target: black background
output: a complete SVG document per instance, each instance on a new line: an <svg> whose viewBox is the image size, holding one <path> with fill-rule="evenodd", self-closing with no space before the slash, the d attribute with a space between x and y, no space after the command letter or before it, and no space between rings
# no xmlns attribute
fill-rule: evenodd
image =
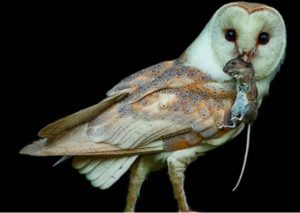
<svg viewBox="0 0 300 213"><path fill-rule="evenodd" d="M18 151L24 146L37 138L36 133L43 126L61 117L98 102L105 97L105 92L128 75L153 64L178 57L197 36L216 10L227 1L189 1L172 2L168 4L144 2L137 3L103 2L92 3L84 1L59 2L45 1L31 2L23 1L16 3L11 1L3 4L4 12L1 19L3 54L1 64L5 65L2 74L2 112L1 169L0 210L5 211L123 211L127 189L128 173L109 189L104 191L91 187L89 182L66 162L57 167L51 168L57 158L37 158L19 155ZM285 63L271 85L270 95L265 98L252 132L251 147L246 172L239 189L235 193L231 192L240 172L245 146L245 132L228 144L211 152L191 165L186 172L186 192L191 207L196 210L211 211L300 211L299 202L300 183L299 130L299 112L298 53L299 43L296 39L298 27L296 18L298 14L296 3L284 1L261 1L277 8L282 14L286 22L288 34L288 45ZM142 189L137 207L137 211L177 211L166 169L149 176Z"/></svg>

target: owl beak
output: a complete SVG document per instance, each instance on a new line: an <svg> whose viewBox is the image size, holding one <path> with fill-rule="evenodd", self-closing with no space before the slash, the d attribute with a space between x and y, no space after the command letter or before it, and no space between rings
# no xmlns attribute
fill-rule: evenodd
<svg viewBox="0 0 300 213"><path fill-rule="evenodd" d="M255 54L255 50L253 49L249 50L251 51L244 49L239 53L238 58L239 58L248 63L251 63L251 61Z"/></svg>
<svg viewBox="0 0 300 213"><path fill-rule="evenodd" d="M250 58L248 54L247 53L243 53L245 54L239 55L239 58L246 62L250 63Z"/></svg>

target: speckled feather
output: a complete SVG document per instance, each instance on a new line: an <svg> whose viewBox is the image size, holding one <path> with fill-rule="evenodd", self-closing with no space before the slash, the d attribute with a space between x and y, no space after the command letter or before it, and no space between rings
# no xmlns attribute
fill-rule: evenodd
<svg viewBox="0 0 300 213"><path fill-rule="evenodd" d="M235 97L235 90L231 83L226 84L222 88L201 71L195 68L183 65L180 60L164 62L145 69L130 76L122 81L106 94L110 95L108 105L105 100L94 107L99 109L97 113L93 112L94 118L90 118L90 111L83 117L82 121L77 119L73 128L72 123L73 119L72 115L51 124L44 128L39 135L46 137L46 140L34 142L22 151L32 155L117 155L140 154L152 152L169 151L186 148L201 143L210 138L222 136L227 130L221 130L217 127L228 119L229 113ZM86 123L86 116L91 120ZM100 108L103 104L106 108ZM67 129L63 127L67 124Z"/></svg>

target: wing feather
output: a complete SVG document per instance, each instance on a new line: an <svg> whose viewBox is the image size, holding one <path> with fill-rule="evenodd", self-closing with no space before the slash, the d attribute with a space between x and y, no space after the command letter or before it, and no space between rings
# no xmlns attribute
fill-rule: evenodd
<svg viewBox="0 0 300 213"><path fill-rule="evenodd" d="M53 137L66 130L89 121L96 117L98 115L110 106L126 97L129 93L120 93L105 99L99 103L70 115L49 124L45 127L39 131L38 136L42 137L43 138L49 138Z"/></svg>
<svg viewBox="0 0 300 213"><path fill-rule="evenodd" d="M124 149L106 142L99 142L97 143L90 139L86 134L87 124L83 124L73 129L66 131L57 137L50 139L41 139L34 142L24 147L20 152L20 154L25 154L35 156L94 156L106 156L135 155L141 153L150 153L163 151L163 141L157 141L154 143L136 148Z"/></svg>
<svg viewBox="0 0 300 213"><path fill-rule="evenodd" d="M168 61L162 62L144 69L127 77L120 82L110 90L107 92L107 96L111 96L117 94L121 92L124 93L124 92L129 93L133 93L139 88L145 84L146 84L152 81L162 74L163 72L173 66L175 61L174 60L172 61Z"/></svg>
<svg viewBox="0 0 300 213"><path fill-rule="evenodd" d="M158 140L163 136L165 136L182 133L187 131L191 129L190 125L186 123L177 123L173 121L169 120L158 119L152 120L144 120L146 119L131 117L132 116L117 120L118 121L109 125L109 120L104 127L101 123L100 125L90 126L87 131L87 134L93 141L98 142L102 141L118 147L124 149L130 149L138 147L142 147L152 141ZM112 117L113 121L115 119Z"/></svg>
<svg viewBox="0 0 300 213"><path fill-rule="evenodd" d="M130 77L119 84L108 93L109 97L98 104L59 120L47 126L40 131L39 135L45 138L23 148L20 153L39 156L60 155L78 156L82 155L99 156L112 156L145 154L164 151L164 139L188 132L194 131L201 134L198 138L205 140L211 137L216 137L219 131L218 124L223 122L233 103L235 94L232 90L223 88L219 89L214 82L210 82L202 72L194 68L186 67L179 63L171 61L154 66ZM78 164L78 169L84 169L89 165L93 165L93 162ZM197 144L193 141L192 145Z"/></svg>

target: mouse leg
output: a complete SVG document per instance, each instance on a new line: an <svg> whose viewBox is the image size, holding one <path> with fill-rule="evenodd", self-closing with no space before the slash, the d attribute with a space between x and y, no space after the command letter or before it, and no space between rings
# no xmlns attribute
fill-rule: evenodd
<svg viewBox="0 0 300 213"><path fill-rule="evenodd" d="M238 126L234 123L233 125L221 125L218 127L219 129L228 128L234 128Z"/></svg>

